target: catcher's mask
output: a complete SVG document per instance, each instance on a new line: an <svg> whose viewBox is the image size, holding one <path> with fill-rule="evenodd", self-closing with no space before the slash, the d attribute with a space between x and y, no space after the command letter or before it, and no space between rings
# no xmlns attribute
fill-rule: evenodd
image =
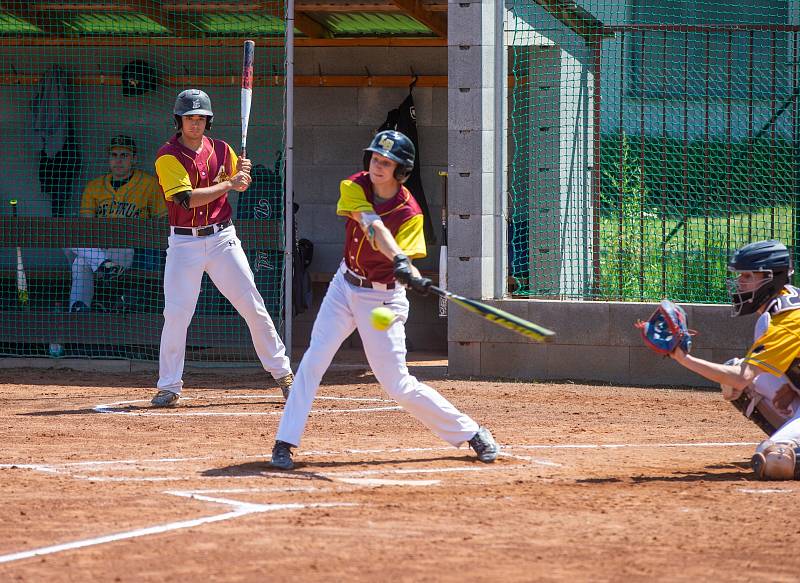
<svg viewBox="0 0 800 583"><path fill-rule="evenodd" d="M394 173L394 178L403 183L411 174L414 167L415 159L415 147L412 141L404 134L395 130L388 130L377 133L373 138L369 146L363 152L372 152L383 156L397 163L398 165ZM365 156L366 171L368 168L369 158Z"/></svg>
<svg viewBox="0 0 800 583"><path fill-rule="evenodd" d="M793 271L790 254L786 246L778 240L768 240L751 243L735 251L728 264L728 268L735 276L727 280L727 285L732 304L732 317L754 313L766 303L779 295L782 289L788 282ZM765 273L766 277L761 280L756 288L748 291L740 291L738 274L743 272Z"/></svg>
<svg viewBox="0 0 800 583"><path fill-rule="evenodd" d="M197 89L188 89L183 91L177 96L173 110L175 121L176 129L181 129L181 117L192 115L201 115L206 116L206 130L210 130L212 125L214 115L212 110L210 97L204 91Z"/></svg>

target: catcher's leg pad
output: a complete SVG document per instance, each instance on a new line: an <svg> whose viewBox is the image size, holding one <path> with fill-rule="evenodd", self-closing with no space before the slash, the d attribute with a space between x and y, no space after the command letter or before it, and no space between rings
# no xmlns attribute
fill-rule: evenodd
<svg viewBox="0 0 800 583"><path fill-rule="evenodd" d="M770 436L776 432L779 426L773 425L757 407L757 401L754 402L751 396L745 390L738 398L728 401L746 417L764 431L766 435Z"/></svg>
<svg viewBox="0 0 800 583"><path fill-rule="evenodd" d="M800 467L797 462L800 455L800 447L794 442L777 443L767 440L760 444L755 454L751 459L751 464L757 480L800 480Z"/></svg>

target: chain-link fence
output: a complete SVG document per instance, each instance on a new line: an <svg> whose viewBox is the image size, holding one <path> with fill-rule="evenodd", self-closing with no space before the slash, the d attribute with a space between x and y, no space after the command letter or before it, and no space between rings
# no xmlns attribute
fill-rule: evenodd
<svg viewBox="0 0 800 583"><path fill-rule="evenodd" d="M510 162L509 261L514 295L616 300L656 300L666 295L678 301L724 302L726 261L732 249L751 241L775 237L796 248L800 152L798 86L798 4L784 1L675 2L644 0L625 3L591 0L569 21L533 2L514 2L508 40L510 47L509 67L516 80L510 98L511 158Z"/></svg>
<svg viewBox="0 0 800 583"><path fill-rule="evenodd" d="M255 275L256 284L279 331L283 321L283 172L285 85L284 3L261 3L257 12L235 3L157 2L67 4L50 2L9 1L0 3L0 89L6 176L2 186L0 269L0 308L3 312L0 354L20 356L52 355L157 359L163 316L163 271L169 230L165 200L155 175L155 152L175 134L173 111L176 95L183 89L198 88L211 95L214 117L210 137L225 140L237 151L240 143L240 97L243 39L257 37L254 97L249 129L248 156L254 163L252 187L244 193L229 192L234 224ZM187 343L188 361L257 360L245 322L205 275Z"/></svg>

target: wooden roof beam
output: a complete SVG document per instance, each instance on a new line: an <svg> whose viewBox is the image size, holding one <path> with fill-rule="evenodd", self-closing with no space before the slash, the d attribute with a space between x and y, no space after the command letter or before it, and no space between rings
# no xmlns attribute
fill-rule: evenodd
<svg viewBox="0 0 800 583"><path fill-rule="evenodd" d="M189 24L187 20L170 16L164 9L163 5L153 0L131 0L120 4L127 5L131 10L139 12L143 14L168 30L175 36L184 37L197 36L200 32Z"/></svg>
<svg viewBox="0 0 800 583"><path fill-rule="evenodd" d="M333 38L333 34L331 30L311 18L303 12L299 12L295 12L294 26L309 38Z"/></svg>
<svg viewBox="0 0 800 583"><path fill-rule="evenodd" d="M32 10L29 4L23 7L19 2L9 1L0 1L0 7L4 11L17 17L51 35L59 35L64 33L60 20L44 17Z"/></svg>
<svg viewBox="0 0 800 583"><path fill-rule="evenodd" d="M392 0L393 3L409 15L423 24L440 37L447 38L447 24L446 17L441 14L434 13L427 9L423 3L419 0Z"/></svg>

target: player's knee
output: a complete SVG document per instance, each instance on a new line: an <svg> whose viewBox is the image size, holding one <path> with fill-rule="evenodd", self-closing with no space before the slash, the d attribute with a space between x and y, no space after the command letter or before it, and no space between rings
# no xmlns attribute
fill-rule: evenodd
<svg viewBox="0 0 800 583"><path fill-rule="evenodd" d="M166 326L184 326L188 327L194 314L194 310L189 310L177 304L170 302L166 302L163 313Z"/></svg>
<svg viewBox="0 0 800 583"><path fill-rule="evenodd" d="M759 445L750 461L757 480L785 480L800 479L800 467L797 462L800 455L800 449L794 441L784 442L774 442L770 440L766 440Z"/></svg>
<svg viewBox="0 0 800 583"><path fill-rule="evenodd" d="M416 378L408 374L404 374L390 381L382 383L388 395L402 406L406 402L412 399L416 393L419 382Z"/></svg>

